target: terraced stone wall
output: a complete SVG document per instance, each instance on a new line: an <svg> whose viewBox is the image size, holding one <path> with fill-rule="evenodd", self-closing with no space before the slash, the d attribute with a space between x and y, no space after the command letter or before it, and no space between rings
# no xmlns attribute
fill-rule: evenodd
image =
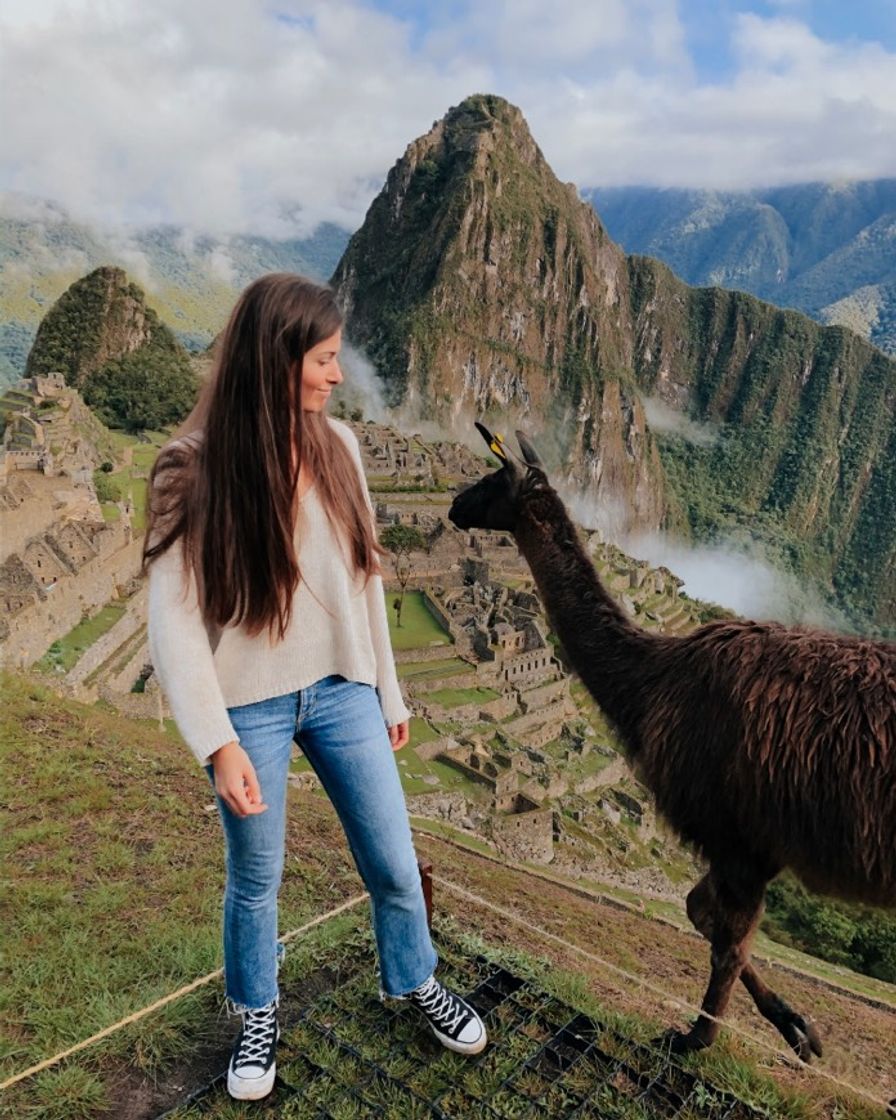
<svg viewBox="0 0 896 1120"><path fill-rule="evenodd" d="M110 533L102 553L89 560L75 573L59 580L46 597L7 616L8 634L0 643L0 663L10 667L27 668L42 656L53 642L65 635L86 615L91 614L118 596L118 588L125 585L137 575L140 569L142 538L128 539L129 529L114 522L106 531ZM112 545L117 542L119 548L112 550Z"/></svg>

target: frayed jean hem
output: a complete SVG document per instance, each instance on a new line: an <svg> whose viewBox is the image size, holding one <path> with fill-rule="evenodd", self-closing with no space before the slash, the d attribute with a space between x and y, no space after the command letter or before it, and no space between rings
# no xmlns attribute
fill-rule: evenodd
<svg viewBox="0 0 896 1120"><path fill-rule="evenodd" d="M423 979L412 987L401 993L395 994L386 991L380 982L379 989L379 998L381 1002L388 1000L404 1001L408 999L412 992L425 983L430 977L434 975L435 969L438 964L438 956L434 955L433 962Z"/></svg>
<svg viewBox="0 0 896 1120"><path fill-rule="evenodd" d="M229 1016L238 1016L248 1011L264 1010L272 1006L279 1007L279 992L272 1000L258 1008L251 1008L244 1004L232 1000L229 996L225 996L224 1001L225 1010Z"/></svg>

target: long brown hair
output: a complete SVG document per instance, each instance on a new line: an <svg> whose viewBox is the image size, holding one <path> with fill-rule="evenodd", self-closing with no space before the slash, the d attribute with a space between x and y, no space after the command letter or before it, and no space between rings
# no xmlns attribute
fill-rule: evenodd
<svg viewBox="0 0 896 1120"><path fill-rule="evenodd" d="M182 538L185 558L195 575L203 617L210 626L244 625L251 635L266 629L282 638L290 622L293 596L301 578L295 547L298 472L303 463L312 477L331 522L348 543L351 562L367 577L379 571L377 559L381 553L359 474L348 448L322 413L302 411L300 386L303 355L342 327L342 315L331 289L290 273L272 273L256 280L241 294L225 329L211 375L177 439L162 449L151 471L148 523L143 552L143 568Z"/></svg>

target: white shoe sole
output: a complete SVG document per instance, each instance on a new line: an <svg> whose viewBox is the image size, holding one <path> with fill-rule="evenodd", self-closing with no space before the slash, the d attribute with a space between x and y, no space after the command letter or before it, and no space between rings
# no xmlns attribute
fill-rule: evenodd
<svg viewBox="0 0 896 1120"><path fill-rule="evenodd" d="M233 1098L239 1100L257 1100L269 1095L272 1090L276 1076L276 1062L263 1077L247 1079L234 1074L232 1070L228 1069L227 1087L229 1095Z"/></svg>
<svg viewBox="0 0 896 1120"><path fill-rule="evenodd" d="M488 1045L488 1038L487 1033L483 1027L482 1036L476 1042L466 1043L460 1042L440 1033L433 1029L433 1033L440 1043L446 1048L455 1052L468 1055L474 1055L479 1053Z"/></svg>

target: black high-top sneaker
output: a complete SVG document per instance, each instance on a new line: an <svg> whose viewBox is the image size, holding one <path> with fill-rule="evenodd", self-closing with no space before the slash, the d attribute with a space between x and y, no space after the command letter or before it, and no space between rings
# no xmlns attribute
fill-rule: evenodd
<svg viewBox="0 0 896 1120"><path fill-rule="evenodd" d="M272 1090L276 1074L276 1045L280 1035L277 1019L278 1000L276 999L262 1009L248 1009L240 1012L243 1023L233 1049L228 1069L227 1088L231 1097L241 1100L256 1100L267 1096Z"/></svg>
<svg viewBox="0 0 896 1120"><path fill-rule="evenodd" d="M472 1055L481 1052L487 1044L487 1035L485 1027L477 1012L463 999L443 986L434 975L405 997L420 1010L429 1023L435 1035L445 1047L457 1052Z"/></svg>

